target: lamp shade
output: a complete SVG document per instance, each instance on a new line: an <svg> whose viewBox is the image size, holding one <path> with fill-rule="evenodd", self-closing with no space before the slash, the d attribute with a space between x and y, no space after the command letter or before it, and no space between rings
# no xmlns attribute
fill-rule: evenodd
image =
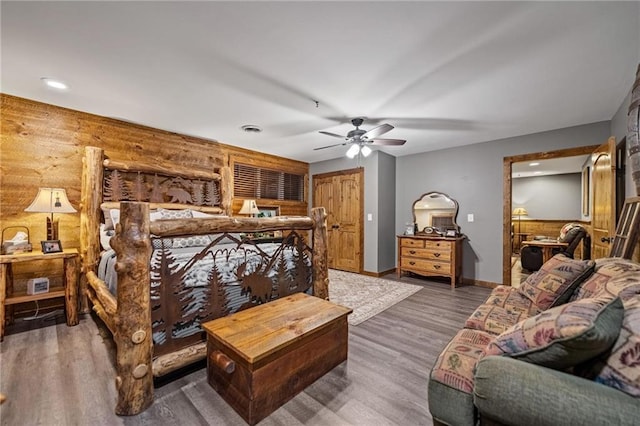
<svg viewBox="0 0 640 426"><path fill-rule="evenodd" d="M360 151L360 146L357 144L353 144L347 151L345 155L349 158L352 159L356 157Z"/></svg>
<svg viewBox="0 0 640 426"><path fill-rule="evenodd" d="M256 200L244 200L241 208L239 212L241 214L259 214L260 212L256 204Z"/></svg>
<svg viewBox="0 0 640 426"><path fill-rule="evenodd" d="M523 207L519 207L514 209L513 214L515 216L527 216L528 214L527 210Z"/></svg>
<svg viewBox="0 0 640 426"><path fill-rule="evenodd" d="M33 202L24 210L28 212L51 213L75 213L76 209L69 202L65 189L59 188L40 188Z"/></svg>

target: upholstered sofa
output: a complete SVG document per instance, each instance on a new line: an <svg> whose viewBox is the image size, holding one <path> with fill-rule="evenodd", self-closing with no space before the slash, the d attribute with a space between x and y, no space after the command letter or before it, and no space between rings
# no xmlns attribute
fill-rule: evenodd
<svg viewBox="0 0 640 426"><path fill-rule="evenodd" d="M595 260L576 260L559 253L547 262L518 288L498 286L467 320L464 326L443 349L431 372L428 389L429 408L436 424L460 425L489 424L534 425L640 425L640 264L622 258L606 258Z"/></svg>

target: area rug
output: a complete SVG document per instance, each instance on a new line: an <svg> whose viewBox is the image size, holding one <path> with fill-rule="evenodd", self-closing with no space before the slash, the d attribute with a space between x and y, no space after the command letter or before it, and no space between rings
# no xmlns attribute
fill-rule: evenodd
<svg viewBox="0 0 640 426"><path fill-rule="evenodd" d="M421 289L420 286L384 279L366 276L347 272L329 269L329 299L333 302L353 309L353 313L348 318L349 325L357 325L385 310Z"/></svg>

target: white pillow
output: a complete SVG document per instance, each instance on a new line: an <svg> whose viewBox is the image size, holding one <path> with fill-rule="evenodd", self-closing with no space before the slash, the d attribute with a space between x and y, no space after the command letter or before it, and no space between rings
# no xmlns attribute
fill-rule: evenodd
<svg viewBox="0 0 640 426"><path fill-rule="evenodd" d="M103 249L103 250L107 250L111 249L110 242L111 237L116 234L114 230L107 230L105 224L100 224L100 242Z"/></svg>
<svg viewBox="0 0 640 426"><path fill-rule="evenodd" d="M118 224L119 222L120 214L120 210L118 209L111 209L109 212L109 213L113 228L111 229L115 229L117 223Z"/></svg>
<svg viewBox="0 0 640 426"><path fill-rule="evenodd" d="M221 217L227 217L226 215L218 214L212 214L199 211L195 210L190 210L192 214L193 218L202 218Z"/></svg>

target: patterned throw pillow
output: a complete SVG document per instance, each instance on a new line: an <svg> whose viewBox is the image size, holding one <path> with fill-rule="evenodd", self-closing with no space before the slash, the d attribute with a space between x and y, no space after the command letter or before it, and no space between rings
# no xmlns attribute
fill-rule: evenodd
<svg viewBox="0 0 640 426"><path fill-rule="evenodd" d="M594 379L598 382L618 389L640 399L640 298L636 297L625 303L625 314L621 330L617 340L614 344L606 359L597 360L589 369L590 374L581 374Z"/></svg>
<svg viewBox="0 0 640 426"><path fill-rule="evenodd" d="M497 286L492 291L490 295L483 304L478 307L465 322L465 328L485 331L496 335L501 333L518 322L524 319L537 314L540 312L530 299L521 294L516 288L508 286Z"/></svg>
<svg viewBox="0 0 640 426"><path fill-rule="evenodd" d="M575 370L577 374L618 389L640 399L640 274L636 272L626 272L608 281L602 293L617 294L623 302L624 308L624 317L619 335L611 350L601 355L597 359L584 364Z"/></svg>
<svg viewBox="0 0 640 426"><path fill-rule="evenodd" d="M528 277L518 290L534 303L540 311L544 311L551 307L559 305L566 302L570 297L576 287L587 277L592 274L595 264L592 260L579 260L570 258L562 254L558 254L542 265L541 269Z"/></svg>
<svg viewBox="0 0 640 426"><path fill-rule="evenodd" d="M595 261L595 272L576 290L571 298L572 301L591 297L603 290L609 281L623 274L630 272L636 272L640 271L640 264L627 259L619 258L602 258Z"/></svg>
<svg viewBox="0 0 640 426"><path fill-rule="evenodd" d="M604 293L600 297L576 301L550 309L515 325L497 337L487 348L486 355L502 355L555 369L563 369L577 365L598 355L609 349L617 339L623 319L623 306L620 298Z"/></svg>
<svg viewBox="0 0 640 426"><path fill-rule="evenodd" d="M158 209L161 219L186 219L193 218L192 211L188 209L178 210Z"/></svg>
<svg viewBox="0 0 640 426"><path fill-rule="evenodd" d="M474 375L476 364L485 354L485 350L494 337L490 334L479 330L461 329L448 344L440 354L431 372L431 378L448 386L466 393L473 393Z"/></svg>
<svg viewBox="0 0 640 426"><path fill-rule="evenodd" d="M183 237L173 237L173 243L172 247L175 248L198 247L205 247L211 243L211 237L208 235L193 235L195 236Z"/></svg>

